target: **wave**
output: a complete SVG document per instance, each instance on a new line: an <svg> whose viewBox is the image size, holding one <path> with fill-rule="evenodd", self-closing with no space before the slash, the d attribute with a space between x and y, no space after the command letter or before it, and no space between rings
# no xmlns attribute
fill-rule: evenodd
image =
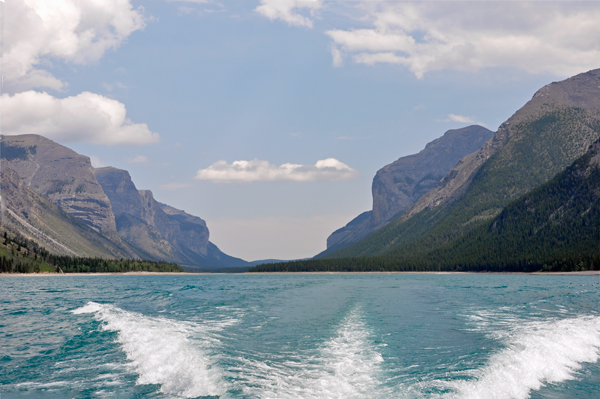
<svg viewBox="0 0 600 399"><path fill-rule="evenodd" d="M475 399L525 399L530 397L531 391L538 390L547 384L558 383L576 378L576 373L587 363L597 362L600 357L600 316L581 316L576 318L535 321L510 320L510 326L505 324L504 329L495 335L505 341L506 345L504 349L492 355L486 365L472 372L474 379L449 382L447 386L455 392L445 396L446 398ZM481 323L487 324L488 320Z"/></svg>
<svg viewBox="0 0 600 399"><path fill-rule="evenodd" d="M332 339L324 343L313 352L292 355L288 354L283 358L273 362L267 362L260 360L244 360L244 366L239 370L247 372L248 381L243 390L264 399L309 398L373 398L380 385L377 376L383 358L370 341L370 331L362 320L358 311L353 311L342 321Z"/></svg>
<svg viewBox="0 0 600 399"><path fill-rule="evenodd" d="M118 332L117 341L121 346L131 364L138 375L138 384L160 384L162 393L184 397L191 397L220 395L227 391L222 372L216 365L216 358L207 356L206 352L219 342L209 333L218 327L151 317L123 310L113 305L89 302L84 306L71 312L75 314L94 314L95 319L102 322L102 330Z"/></svg>

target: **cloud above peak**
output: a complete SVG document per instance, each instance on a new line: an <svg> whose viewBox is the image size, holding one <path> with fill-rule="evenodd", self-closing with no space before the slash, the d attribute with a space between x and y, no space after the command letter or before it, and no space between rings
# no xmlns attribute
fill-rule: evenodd
<svg viewBox="0 0 600 399"><path fill-rule="evenodd" d="M341 66L341 59L350 59L356 63L371 65L383 63L400 65L411 71L416 77L421 78L428 72L451 69L472 71L489 67L515 67L531 73L548 73L558 76L568 76L590 69L597 68L600 63L600 23L600 8L595 1L574 4L570 2L478 2L467 1L463 2L359 2L356 7L360 8L371 25L357 29L333 29L325 32L332 40L333 66Z"/></svg>
<svg viewBox="0 0 600 399"><path fill-rule="evenodd" d="M240 160L230 164L223 160L215 163L204 169L198 170L195 178L198 180L205 180L223 183L245 183L261 181L267 182L293 181L297 182L328 181L349 180L357 178L359 173L354 169L334 158L325 159L317 161L315 165L305 165L286 163L278 166L272 164L267 161L255 159L250 161Z"/></svg>
<svg viewBox="0 0 600 399"><path fill-rule="evenodd" d="M107 145L125 145L132 146L156 143L160 138L158 134L150 131L146 123L134 123L128 118L125 105L116 100L88 92L84 92L78 95L59 99L49 94L32 91L27 91L13 95L3 94L1 98L3 115L2 126L2 133L6 135L33 134L39 134L62 143L77 142L84 142Z"/></svg>

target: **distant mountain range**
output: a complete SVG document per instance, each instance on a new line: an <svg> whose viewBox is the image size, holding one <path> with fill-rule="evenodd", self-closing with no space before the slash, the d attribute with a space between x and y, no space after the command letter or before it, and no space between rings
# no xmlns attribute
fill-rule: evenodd
<svg viewBox="0 0 600 399"><path fill-rule="evenodd" d="M57 254L75 256L115 258L138 258L151 260L175 262L196 270L212 270L251 266L248 262L225 254L209 241L209 231L204 220L180 210L156 201L150 191L137 189L127 171L110 167L94 169L88 158L39 135L1 136L1 167L2 227L16 232Z"/></svg>
<svg viewBox="0 0 600 399"><path fill-rule="evenodd" d="M321 259L262 267L262 270L363 270L480 270L520 270L564 263L573 266L574 258L589 265L600 252L600 225L598 215L598 141L600 137L600 70L594 70L543 87L520 109L499 127L495 135L476 151L461 158L433 188L418 198L414 204L394 217L383 226L352 245L322 255Z"/></svg>

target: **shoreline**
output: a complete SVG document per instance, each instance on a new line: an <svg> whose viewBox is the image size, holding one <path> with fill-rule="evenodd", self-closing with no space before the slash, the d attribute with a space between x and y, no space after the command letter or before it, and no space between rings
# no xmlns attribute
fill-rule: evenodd
<svg viewBox="0 0 600 399"><path fill-rule="evenodd" d="M530 273L522 272L447 272L441 271L437 272L399 271L390 271L380 272L376 271L358 272L261 272L227 273L203 272L198 273L186 272L138 272L112 273L108 272L96 273L0 273L0 277L21 276L39 277L82 276L136 276L185 275L189 276L198 275L384 275L388 274L393 275L474 275L547 275L590 276L600 276L600 270L588 270L586 271L562 272L536 272Z"/></svg>

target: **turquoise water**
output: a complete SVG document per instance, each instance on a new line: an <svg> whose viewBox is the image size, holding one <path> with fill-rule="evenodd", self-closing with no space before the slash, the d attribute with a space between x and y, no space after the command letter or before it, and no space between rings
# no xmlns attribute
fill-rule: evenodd
<svg viewBox="0 0 600 399"><path fill-rule="evenodd" d="M240 275L0 277L0 398L191 398L200 397L247 398L592 398L600 398L600 277L594 276L468 275Z"/></svg>

